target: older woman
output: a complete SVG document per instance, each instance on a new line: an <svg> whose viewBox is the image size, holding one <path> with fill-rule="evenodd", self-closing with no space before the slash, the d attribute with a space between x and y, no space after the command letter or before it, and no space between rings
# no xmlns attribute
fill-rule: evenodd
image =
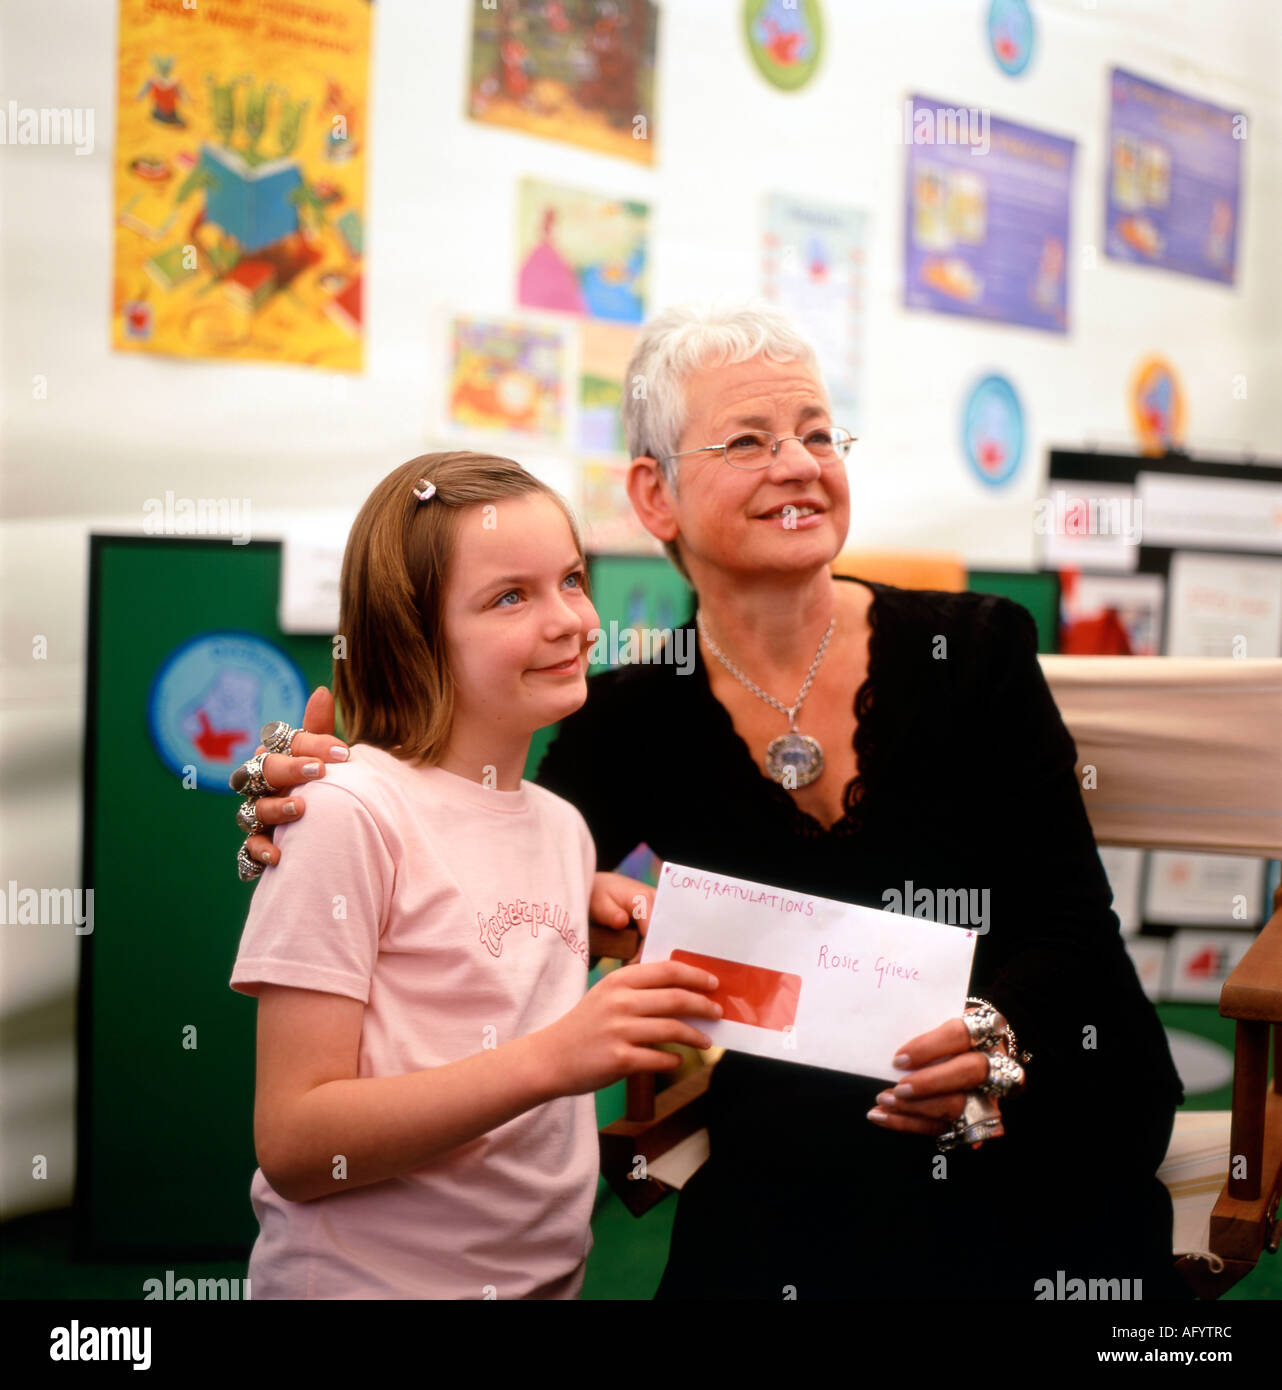
<svg viewBox="0 0 1282 1390"><path fill-rule="evenodd" d="M763 307L723 312L668 311L645 326L628 369L624 420L632 462L627 486L636 514L695 588L699 660L688 677L670 662L628 666L594 677L585 706L562 724L537 778L582 810L606 870L643 841L664 859L879 908L903 885L989 893L988 930L978 938L971 983L973 1010L903 1044L899 1085L729 1051L715 1067L708 1093L710 1158L681 1192L661 1297L1034 1296L1063 1278L1141 1279L1143 1298L1187 1296L1171 1267L1171 1202L1156 1176L1183 1092L1161 1027L1127 957L1076 779L1075 750L1040 672L1032 620L1020 606L995 596L914 591L831 575L850 522L846 434L833 419L814 353L782 317ZM978 1086L998 1086L1005 1134L985 1141L972 1107ZM304 757L273 756L264 769L274 787L299 785ZM334 738L300 734L293 752L325 758ZM256 803L264 825L287 819L279 796ZM279 857L265 836L247 842L254 859Z"/></svg>

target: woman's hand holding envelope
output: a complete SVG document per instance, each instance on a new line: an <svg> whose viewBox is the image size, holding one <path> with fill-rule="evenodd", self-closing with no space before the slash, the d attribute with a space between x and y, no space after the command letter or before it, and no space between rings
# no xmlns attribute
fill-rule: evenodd
<svg viewBox="0 0 1282 1390"><path fill-rule="evenodd" d="M968 1029L960 1018L955 1018L907 1042L895 1059L896 1068L907 1072L901 1082L877 1095L877 1106L868 1113L868 1119L884 1128L938 1137L960 1117L968 1093L975 1090L989 1078L988 1053L974 1049ZM1009 1055L1004 1040L995 1049L1002 1055ZM998 1029L1005 1028L1005 1019L998 1013L996 1022Z"/></svg>

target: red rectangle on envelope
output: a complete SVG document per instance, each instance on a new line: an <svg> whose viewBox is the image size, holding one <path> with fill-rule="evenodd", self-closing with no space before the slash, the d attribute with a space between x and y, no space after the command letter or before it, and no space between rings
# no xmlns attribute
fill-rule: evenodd
<svg viewBox="0 0 1282 1390"><path fill-rule="evenodd" d="M723 1009L723 1019L772 1030L781 1031L794 1024L802 982L800 976L678 949L671 952L671 959L691 964L707 970L718 977L718 988L708 993Z"/></svg>

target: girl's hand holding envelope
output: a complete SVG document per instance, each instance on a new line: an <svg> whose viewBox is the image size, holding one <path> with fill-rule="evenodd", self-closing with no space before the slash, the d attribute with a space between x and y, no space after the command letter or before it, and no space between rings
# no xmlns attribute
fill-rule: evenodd
<svg viewBox="0 0 1282 1390"><path fill-rule="evenodd" d="M588 991L579 1004L551 1025L527 1037L538 1057L532 1074L542 1078L550 1097L596 1091L638 1072L675 1071L682 1063L681 1055L656 1048L659 1043L681 1043L702 1049L713 1045L710 1038L682 1018L720 1018L723 1009L705 992L717 988L718 978L702 968L670 959L648 963L633 963L609 973Z"/></svg>
<svg viewBox="0 0 1282 1390"><path fill-rule="evenodd" d="M597 872L594 878L589 904L589 919L598 925L618 929L635 926L644 938L653 908L656 889L641 881L619 873Z"/></svg>

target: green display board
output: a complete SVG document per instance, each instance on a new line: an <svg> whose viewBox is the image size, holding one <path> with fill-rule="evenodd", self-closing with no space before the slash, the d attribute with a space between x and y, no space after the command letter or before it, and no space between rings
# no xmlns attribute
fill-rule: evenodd
<svg viewBox="0 0 1282 1390"><path fill-rule="evenodd" d="M238 546L219 540L92 536L82 882L94 891L94 931L80 940L77 1248L100 1253L229 1253L247 1248L258 1231L247 1194L255 1163L252 1135L256 1004L227 985L253 890L235 870L237 797L227 788L227 776L257 746L260 724L273 717L300 724L308 692L332 678L330 639L284 636L276 624L281 545L264 541Z"/></svg>
<svg viewBox="0 0 1282 1390"><path fill-rule="evenodd" d="M604 660L594 664L593 670L606 669L611 663L611 632L617 635L612 650L624 650L624 634L630 629L648 628L659 631L682 626L692 619L694 594L691 588L666 558L654 556L596 555L589 558L592 597L605 639L600 650Z"/></svg>
<svg viewBox="0 0 1282 1390"><path fill-rule="evenodd" d="M257 1234L248 1188L256 1162L252 1139L256 1004L227 984L254 889L235 873L238 798L227 786L228 775L256 748L262 723L280 717L299 725L308 693L333 679L330 637L283 635L276 622L281 556L278 541L234 546L225 540L92 536L91 544L82 884L94 891L94 930L81 938L78 1040L76 1247L83 1255L234 1256L245 1252ZM635 615L637 577L652 577L665 595L682 582L665 560L592 561L602 623ZM598 1098L603 1123L621 1110L621 1085ZM555 729L534 738L524 774L531 777Z"/></svg>
<svg viewBox="0 0 1282 1390"><path fill-rule="evenodd" d="M967 588L972 591L1002 595L1019 603L1029 611L1036 624L1038 636L1038 653L1053 654L1058 651L1060 588L1058 576L1055 572L1029 572L986 570L971 570L968 575Z"/></svg>

